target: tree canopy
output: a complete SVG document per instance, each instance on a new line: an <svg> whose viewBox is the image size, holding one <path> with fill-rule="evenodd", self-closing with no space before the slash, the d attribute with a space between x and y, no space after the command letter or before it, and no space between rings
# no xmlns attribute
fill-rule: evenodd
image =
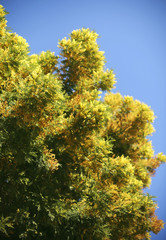
<svg viewBox="0 0 166 240"><path fill-rule="evenodd" d="M160 152L156 157L149 137L153 132L154 113L147 105L131 97L112 92L115 82L114 72L105 68L105 58L97 43L98 33L84 28L73 31L70 36L59 41L60 56L49 51L31 55L26 40L14 33L8 31L6 27L5 10L0 5L0 185L0 238L4 239L79 240L119 240L150 239L150 232L158 233L163 227L163 221L158 219L155 213L157 206L152 196L143 192L143 189L150 186L152 176L159 165L166 161L166 157ZM100 99L101 91L106 91L104 99Z"/></svg>

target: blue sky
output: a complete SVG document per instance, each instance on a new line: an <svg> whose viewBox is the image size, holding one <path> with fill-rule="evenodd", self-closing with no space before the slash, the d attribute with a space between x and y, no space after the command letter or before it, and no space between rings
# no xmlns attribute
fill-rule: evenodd
<svg viewBox="0 0 166 240"><path fill-rule="evenodd" d="M105 55L107 60L106 67L114 69L114 73L116 74L117 82L115 91L119 92L123 95L129 95L149 105L154 111L157 117L154 124L156 131L151 138L154 147L155 153L162 152L166 155L166 143L165 139L166 133L165 121L166 115L166 93L166 76L165 72L166 66L166 0L82 0L65 0L61 1L53 0L0 0L0 2L10 14L7 17L8 23L8 27L12 27L13 31L25 38L30 45L31 53L39 53L42 51L50 50L58 54L58 47L57 49L58 40L68 35L72 30L84 27L88 27L95 31L101 36L98 40L101 50L105 51ZM156 174L153 178L151 188L147 191L152 195L157 196L157 200L159 208L157 211L158 216L166 222L166 188L165 184L166 180L166 164L158 168ZM166 240L166 228L157 235L152 235L152 240Z"/></svg>

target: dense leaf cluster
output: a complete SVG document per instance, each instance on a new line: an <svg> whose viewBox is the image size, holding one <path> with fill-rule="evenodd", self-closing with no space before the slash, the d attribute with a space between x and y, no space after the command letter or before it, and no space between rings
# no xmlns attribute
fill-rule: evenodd
<svg viewBox="0 0 166 240"><path fill-rule="evenodd" d="M152 125L154 118L153 111L146 105L128 96L124 97L119 94L113 94L111 90L115 82L114 71L105 69L105 62L104 53L100 51L96 40L98 35L89 29L82 29L73 31L68 38L59 42L60 56L55 56L51 51L43 52L39 55L29 55L29 47L25 40L14 33L8 32L6 28L5 11L0 5L0 185L0 239L75 240L119 240L150 239L150 232L158 233L163 226L162 220L158 220L155 214L156 204L148 194L143 193L142 189L149 186L151 177L155 170L161 163L166 161L166 157L161 153L155 156L149 137L154 130ZM108 92L102 101L99 96L102 90Z"/></svg>

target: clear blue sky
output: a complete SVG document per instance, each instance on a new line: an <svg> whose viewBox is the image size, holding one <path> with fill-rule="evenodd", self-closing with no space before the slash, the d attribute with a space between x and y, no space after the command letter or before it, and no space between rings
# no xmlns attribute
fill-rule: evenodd
<svg viewBox="0 0 166 240"><path fill-rule="evenodd" d="M7 17L8 23L8 27L12 27L13 31L25 38L30 45L31 53L39 53L42 51L50 50L58 54L58 50L57 46L58 40L68 35L72 30L84 27L88 27L94 30L102 37L97 40L102 50L105 51L105 55L107 60L106 67L114 69L117 79L116 91L120 92L123 95L130 95L139 100L148 104L154 111L157 117L154 124L156 131L151 139L156 153L161 152L166 153L166 143L165 139L166 133L166 127L165 123L166 115L166 18L166 0L60 0L0 0L0 2L10 14ZM162 218L166 223L166 164L159 167L156 174L153 178L151 188L147 191L152 195L157 196L157 200L159 207L157 211L159 218ZM166 228L157 235L153 235L151 239L166 240Z"/></svg>

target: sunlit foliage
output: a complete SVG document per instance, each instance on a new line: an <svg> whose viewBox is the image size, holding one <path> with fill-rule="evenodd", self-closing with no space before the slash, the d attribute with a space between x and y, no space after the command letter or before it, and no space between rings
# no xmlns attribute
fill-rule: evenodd
<svg viewBox="0 0 166 240"><path fill-rule="evenodd" d="M166 158L161 152L156 157L149 137L154 131L153 125L154 117L153 111L145 104L128 96L123 97L119 92L115 94L111 91L115 83L115 76L112 70L105 69L105 58L97 43L98 34L88 29L81 29L73 31L70 35L59 42L60 57L49 51L36 55L30 55L28 43L21 37L13 33L8 32L6 28L5 11L1 5L0 10L0 186L0 239L6 239L77 240L119 240L150 239L150 232L158 233L163 227L163 220L158 220L155 214L156 204L151 196L143 192L143 188L150 187L151 177L157 168ZM107 91L104 99L100 100L101 91Z"/></svg>

